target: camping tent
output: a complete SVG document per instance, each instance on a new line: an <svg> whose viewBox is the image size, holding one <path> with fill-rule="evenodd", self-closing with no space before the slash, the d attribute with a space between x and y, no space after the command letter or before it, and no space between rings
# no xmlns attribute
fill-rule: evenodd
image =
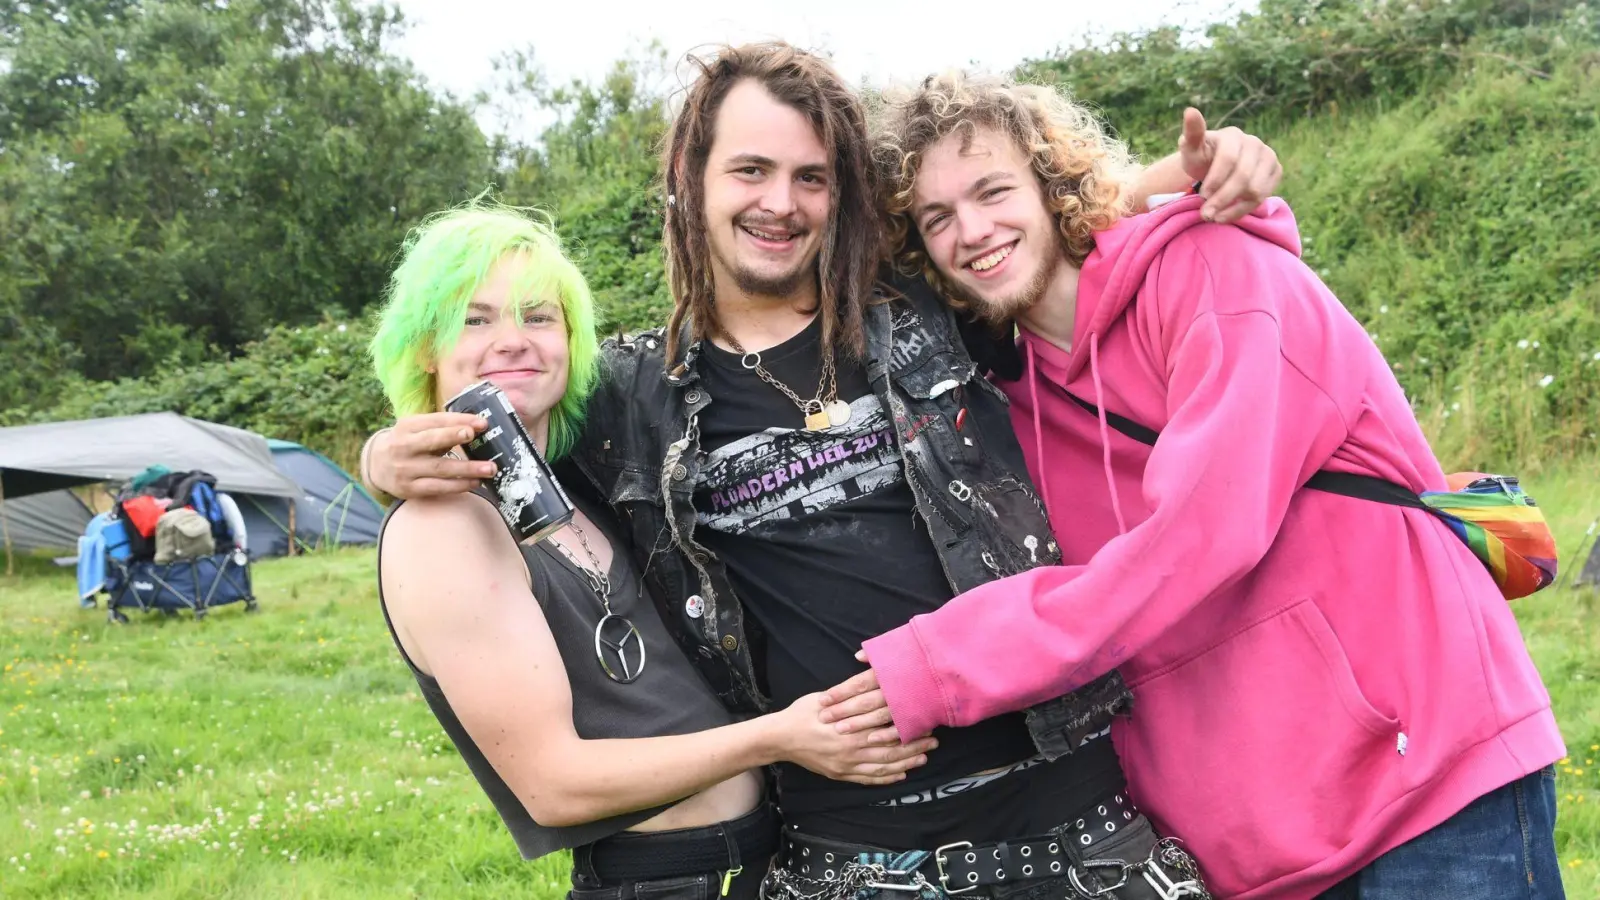
<svg viewBox="0 0 1600 900"><path fill-rule="evenodd" d="M10 541L14 548L24 550L73 548L93 515L91 510L71 491L63 489L41 494L35 494L16 499L7 499L4 504L5 523Z"/></svg>
<svg viewBox="0 0 1600 900"><path fill-rule="evenodd" d="M201 469L217 477L217 489L233 495L246 519L250 552L256 556L286 553L291 503L298 546L317 545L327 537L343 543L374 542L383 510L335 464L297 444L268 441L257 433L167 413L141 415L0 428L0 510L15 547L50 546L72 547L88 518L87 510L63 488L106 481L122 482L158 463L174 470ZM49 543L23 543L23 535Z"/></svg>
<svg viewBox="0 0 1600 900"><path fill-rule="evenodd" d="M181 416L171 412L0 428L0 499L13 499L78 485L130 479L157 462L174 470L204 470L216 477L218 491L292 498L300 492L297 484L278 470L264 438L252 432Z"/></svg>
<svg viewBox="0 0 1600 900"><path fill-rule="evenodd" d="M277 469L298 484L301 491L294 500L294 529L297 543L305 548L329 543L346 544L371 544L376 542L384 513L382 507L342 469L326 457L297 443L269 439L267 443ZM248 533L248 548L252 556L284 555L288 551L289 499L262 495L236 496Z"/></svg>

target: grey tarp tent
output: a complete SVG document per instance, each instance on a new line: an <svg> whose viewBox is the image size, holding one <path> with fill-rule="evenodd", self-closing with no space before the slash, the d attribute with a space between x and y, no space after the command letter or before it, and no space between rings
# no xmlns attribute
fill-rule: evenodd
<svg viewBox="0 0 1600 900"><path fill-rule="evenodd" d="M294 528L297 543L306 548L336 544L376 544L384 513L383 508L345 471L326 457L297 443L268 439L267 443L276 467L299 485L301 492L296 499L262 496L236 496L246 526L249 552L256 557L284 555L288 549L289 503L295 507Z"/></svg>
<svg viewBox="0 0 1600 900"><path fill-rule="evenodd" d="M157 462L174 470L203 470L216 477L218 490L236 494L292 498L300 496L300 487L276 467L265 439L255 433L168 412L0 428L0 514L10 532L7 502L83 484L126 481Z"/></svg>
<svg viewBox="0 0 1600 900"><path fill-rule="evenodd" d="M0 497L7 500L83 484L125 481L157 462L174 470L203 470L216 477L218 491L293 498L300 493L297 484L277 469L265 439L252 432L165 412L139 415L0 428Z"/></svg>
<svg viewBox="0 0 1600 900"><path fill-rule="evenodd" d="M4 511L9 539L14 548L22 550L72 550L92 517L92 511L73 493L65 489L5 500Z"/></svg>

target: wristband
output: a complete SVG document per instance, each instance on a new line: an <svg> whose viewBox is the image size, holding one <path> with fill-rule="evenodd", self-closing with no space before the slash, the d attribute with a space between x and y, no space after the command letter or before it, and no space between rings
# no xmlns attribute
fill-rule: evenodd
<svg viewBox="0 0 1600 900"><path fill-rule="evenodd" d="M372 480L369 467L370 461L370 450L373 443L379 436L392 431L393 427L385 427L372 434L362 446L359 456L358 463L359 476L363 484L375 498L379 500L380 504L387 507L393 504L395 498L380 489Z"/></svg>

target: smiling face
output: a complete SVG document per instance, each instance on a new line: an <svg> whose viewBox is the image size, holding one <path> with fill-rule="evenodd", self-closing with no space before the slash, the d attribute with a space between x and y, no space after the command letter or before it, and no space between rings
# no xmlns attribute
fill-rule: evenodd
<svg viewBox="0 0 1600 900"><path fill-rule="evenodd" d="M1040 185L1024 152L999 131L980 128L973 132L957 129L927 149L915 179L910 213L930 260L943 277L948 288L991 321L1007 321L1041 300L1060 270L1068 265L1055 219L1046 206Z"/></svg>
<svg viewBox="0 0 1600 900"><path fill-rule="evenodd" d="M536 442L543 446L550 410L560 402L568 386L569 342L561 305L554 299L521 298L520 310L518 300L527 281L528 260L520 255L510 255L495 264L463 312L463 326L456 343L433 362L438 405L472 384L486 379L504 391Z"/></svg>
<svg viewBox="0 0 1600 900"><path fill-rule="evenodd" d="M830 222L830 157L810 122L796 109L777 100L760 83L748 79L730 89L717 114L713 140L704 173L704 215L713 272L719 283L731 283L747 295L785 297L816 276L817 258Z"/></svg>

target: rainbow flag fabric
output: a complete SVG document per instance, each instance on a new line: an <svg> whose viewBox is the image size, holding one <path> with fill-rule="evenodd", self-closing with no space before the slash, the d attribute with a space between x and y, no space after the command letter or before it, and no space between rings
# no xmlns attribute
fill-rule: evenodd
<svg viewBox="0 0 1600 900"><path fill-rule="evenodd" d="M1556 544L1540 508L1522 490L1516 478L1469 472L1448 475L1450 492L1422 492L1421 501L1447 524L1490 571L1507 600L1526 596L1552 584L1559 573Z"/></svg>

